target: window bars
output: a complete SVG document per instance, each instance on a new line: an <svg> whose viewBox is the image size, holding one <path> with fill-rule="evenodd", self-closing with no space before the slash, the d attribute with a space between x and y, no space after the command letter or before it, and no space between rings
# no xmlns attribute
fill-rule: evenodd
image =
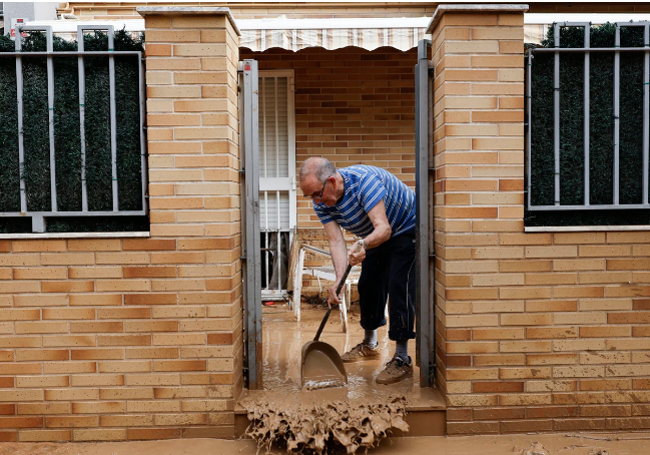
<svg viewBox="0 0 650 455"><path fill-rule="evenodd" d="M528 118L528 125L526 137L527 161L527 205L529 211L591 210L630 209L650 209L648 198L649 175L648 171L650 142L649 137L650 76L650 22L640 21L641 22L616 23L614 47L604 47L594 48L590 47L590 23L574 22L554 23L554 48L532 48L528 51L527 60L526 94ZM579 205L560 205L560 124L561 120L560 103L560 53L580 53L584 54L584 173L584 203ZM613 204L590 204L590 152L589 145L590 123L589 113L590 101L589 96L590 56L592 52L614 52L613 111L614 122L613 155ZM643 101L642 190L642 202L634 204L621 204L619 199L620 189L619 142L620 122L620 52L644 52ZM553 79L554 97L553 101L554 119L553 135L554 149L554 205L532 205L532 188L534 183L532 176L532 64L535 53L550 53L554 53L554 72ZM584 27L584 48L560 48L560 27ZM620 31L622 27L644 27L644 47L620 47Z"/></svg>
<svg viewBox="0 0 650 455"><path fill-rule="evenodd" d="M0 217L30 217L32 222L32 232L45 232L45 220L49 217L127 216L143 216L147 214L147 203L146 199L147 177L144 129L144 74L142 62L142 53L138 51L114 51L113 46L114 29L112 25L101 25L83 26L79 25L77 29L78 52L69 51L53 52L53 35L51 26L18 26L15 43L15 53L0 53L0 57L16 58L19 163L20 169L20 212L1 212ZM54 131L54 79L53 58L78 56L79 100L81 155L82 207L81 211L60 211L57 206L56 169ZM88 206L88 195L86 183L85 95L85 75L84 56L109 57L110 122L112 183L113 206L111 211L89 211ZM51 211L28 211L25 181L23 172L25 158L23 112L23 57L46 57L47 61L49 141L50 167ZM115 56L133 56L138 58L138 86L141 181L142 210L119 210L118 198L117 149L115 61ZM22 52L21 33L33 31L46 32L46 52ZM108 51L84 51L83 33L88 30L108 32Z"/></svg>

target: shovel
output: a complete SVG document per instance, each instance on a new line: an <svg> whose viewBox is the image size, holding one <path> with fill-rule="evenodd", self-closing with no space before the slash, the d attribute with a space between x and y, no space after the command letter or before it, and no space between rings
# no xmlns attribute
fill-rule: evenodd
<svg viewBox="0 0 650 455"><path fill-rule="evenodd" d="M302 349L301 376L302 387L311 389L318 388L344 386L347 382L347 375L341 357L335 348L329 344L318 340L324 328L332 310L330 306L321 322L313 341L306 343ZM348 276L352 267L349 263L336 289L336 295L339 295Z"/></svg>

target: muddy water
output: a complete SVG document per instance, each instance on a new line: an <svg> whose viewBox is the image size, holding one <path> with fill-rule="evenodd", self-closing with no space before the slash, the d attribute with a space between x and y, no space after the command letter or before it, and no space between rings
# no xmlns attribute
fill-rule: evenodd
<svg viewBox="0 0 650 455"><path fill-rule="evenodd" d="M294 322L292 313L284 305L264 308L263 323L263 378L264 388L277 394L291 395L301 390L301 380L300 375L302 348L307 342L312 341L325 310L309 308L303 303L302 323ZM379 347L382 354L380 359L345 365L348 381L345 393L350 400L369 400L373 402L382 402L388 395L407 395L419 389L419 368L414 367L414 377L389 386L377 385L375 379L394 351L394 343L388 339L387 326L378 330ZM321 336L321 340L331 345L342 355L363 339L363 331L359 324L358 308L355 304L349 314L349 332L343 333L337 309L333 311ZM409 345L410 356L415 360L415 341Z"/></svg>
<svg viewBox="0 0 650 455"><path fill-rule="evenodd" d="M429 437L384 439L378 448L368 450L369 455L534 455L533 449L539 451L540 447L550 455L650 455L650 433L634 433L613 435L593 434L585 434L575 437L563 434L451 437ZM179 440L92 444L86 443L68 443L64 444L42 443L38 444L26 443L0 443L0 455L256 455L257 451L256 443L249 440L229 441L225 440L192 439L190 440ZM273 448L269 454L278 455L286 453L284 449Z"/></svg>

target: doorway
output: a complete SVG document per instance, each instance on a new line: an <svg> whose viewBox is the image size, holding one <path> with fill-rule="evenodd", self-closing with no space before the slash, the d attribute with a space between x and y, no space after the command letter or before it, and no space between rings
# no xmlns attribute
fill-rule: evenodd
<svg viewBox="0 0 650 455"><path fill-rule="evenodd" d="M425 141L416 147L413 133L417 122L414 118L414 65L418 60L418 49L405 52L383 49L375 51L347 48L336 53L322 49L311 49L294 53L277 50L252 55L243 61L252 68L260 61L265 68L295 63L296 91L296 132L299 150L297 164L308 154L327 156L338 167L361 162L387 168L410 186L425 185L424 209L428 209L428 163L414 173L413 160L415 148L422 148L428 161L428 128L420 129ZM249 389L265 388L262 379L264 367L262 357L272 349L280 350L291 345L301 346L303 340L298 332L309 333L309 324L293 327L290 320L279 322L277 346L261 336L263 320L272 311L278 321L280 312L263 305L264 277L258 279L259 287L251 286L256 280L252 275L256 268L261 275L267 259L246 255L247 293L255 298L246 297L246 363ZM429 294L429 266L432 262L428 245L422 245L422 283L426 283L419 297L424 304L419 307L418 314L427 311L425 323L418 319L418 328L427 335L419 339L413 355L426 366L418 376L418 384L423 387L431 386L432 359L434 353L432 327L433 307ZM261 161L251 161L245 168L244 181L256 180L259 187L247 194L246 213L257 211L260 227L256 251L260 251L273 240L273 231L268 232L270 240L266 243L264 210L281 207L264 201L262 166ZM266 110L262 106L263 98L268 98L268 93L263 94L262 78L258 77L256 89L250 83L248 95L244 89L243 97L257 98L256 102L251 101L250 113L258 112L258 124L242 122L242 131L248 123L251 133L241 132L258 151L257 160L264 156L261 137L254 138L251 131L264 131L262 125ZM323 231L311 208L302 199L298 204L297 215L301 225L315 228L312 232ZM428 211L418 215L424 222L418 238L428 239L430 228ZM421 124L431 124L428 105L419 111L424 117ZM277 200L276 187L266 185L269 192L265 197ZM429 83L427 78L423 91L425 103L429 103ZM246 230L254 234L255 222L245 222ZM426 66L424 73L428 78L427 48L425 44L424 58ZM336 339L335 331L341 332L340 328L332 327L330 335ZM421 169L425 172L424 181L416 176ZM350 348L341 340L340 352ZM248 160L247 141L241 141ZM356 345L359 334L350 334ZM257 201L248 199L248 194L258 197Z"/></svg>

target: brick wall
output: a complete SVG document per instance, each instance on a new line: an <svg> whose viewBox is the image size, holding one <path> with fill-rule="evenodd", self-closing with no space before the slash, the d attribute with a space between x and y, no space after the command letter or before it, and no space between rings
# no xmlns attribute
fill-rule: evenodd
<svg viewBox="0 0 650 455"><path fill-rule="evenodd" d="M0 240L0 428L1 441L84 441L234 436L233 401L242 386L240 241L236 89L237 35L225 16L147 16L147 80L151 238L56 239L46 240Z"/></svg>
<svg viewBox="0 0 650 455"><path fill-rule="evenodd" d="M355 18L362 17L416 17L431 16L435 10L435 5L424 5L420 3L410 3L394 4L387 6L378 2L372 5L360 5L354 2L333 5L325 3L315 3L311 5L301 2L290 3L288 2L272 4L233 2L225 1L221 2L186 2L185 6L229 7L236 19L252 19L274 17L285 15L290 18L309 18L320 17L324 18L339 17ZM135 8L149 4L157 6L172 5L172 2L135 2L131 3L87 2L68 2L66 8L59 8L58 13L73 13L81 19L140 19Z"/></svg>
<svg viewBox="0 0 650 455"><path fill-rule="evenodd" d="M436 303L439 382L448 399L448 434L594 430L630 430L650 428L650 247L650 232L523 233L524 142L523 137L524 102L523 13L445 13L434 31L435 96L436 234Z"/></svg>

